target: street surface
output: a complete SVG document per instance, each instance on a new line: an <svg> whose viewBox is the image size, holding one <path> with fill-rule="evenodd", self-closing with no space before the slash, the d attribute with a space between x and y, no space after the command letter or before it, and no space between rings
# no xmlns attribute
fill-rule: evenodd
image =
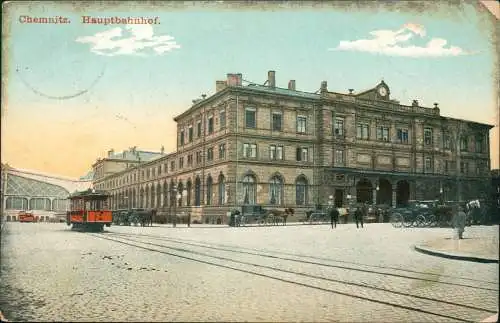
<svg viewBox="0 0 500 323"><path fill-rule="evenodd" d="M497 313L498 292L498 264L485 264L446 259L422 254L412 250L413 245L452 234L452 229L430 228L397 229L388 224L366 224L364 229L356 229L355 224L342 224L333 229L326 225L311 225L230 228L223 226L186 226L126 227L112 226L103 233L81 233L70 231L66 224L32 223L7 223L2 233L1 293L0 308L8 320L29 321L309 321L352 322L432 322L478 321ZM498 226L485 227L467 227L465 235L488 235L498 240Z"/></svg>

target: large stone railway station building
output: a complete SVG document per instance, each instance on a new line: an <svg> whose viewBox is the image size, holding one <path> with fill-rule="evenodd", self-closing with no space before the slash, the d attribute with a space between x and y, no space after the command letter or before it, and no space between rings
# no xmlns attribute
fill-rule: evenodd
<svg viewBox="0 0 500 323"><path fill-rule="evenodd" d="M195 100L190 108L174 118L177 124L177 149L174 153L138 151L135 147L121 153L108 152L108 157L97 160L93 166L95 188L110 191L113 209L137 207L158 209L159 213L170 214L175 203L176 212L190 212L206 221L245 204L258 204L268 208L294 207L300 212L317 204L326 204L331 195L336 205L346 206L349 198L357 202L366 202L396 206L412 200L485 198L491 189L489 138L490 125L441 116L437 102L433 107L422 107L416 99L407 106L391 98L390 88L384 81L363 92L338 93L330 91L324 81L316 93L297 91L295 80L290 80L287 88L276 87L275 71L268 71L268 80L262 86L244 81L242 74L228 74L226 81L216 81L216 92L210 96Z"/></svg>

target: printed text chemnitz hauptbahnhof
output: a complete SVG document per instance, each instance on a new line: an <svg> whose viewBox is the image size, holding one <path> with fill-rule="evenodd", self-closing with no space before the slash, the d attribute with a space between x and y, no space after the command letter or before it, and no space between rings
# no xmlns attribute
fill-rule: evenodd
<svg viewBox="0 0 500 323"><path fill-rule="evenodd" d="M120 17L116 16L110 17L82 16L81 17L80 22L84 24L116 25L133 24L160 24L159 17ZM20 15L19 18L19 22L23 24L68 24L72 21L67 17L60 16L44 17L36 17L25 15Z"/></svg>

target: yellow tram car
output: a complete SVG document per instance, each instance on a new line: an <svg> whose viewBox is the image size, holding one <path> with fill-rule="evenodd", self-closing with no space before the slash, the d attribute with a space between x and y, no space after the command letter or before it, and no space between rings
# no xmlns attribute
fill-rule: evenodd
<svg viewBox="0 0 500 323"><path fill-rule="evenodd" d="M72 230L83 231L102 232L105 226L109 227L112 222L112 212L108 206L108 202L109 194L104 191L97 191L93 189L89 189L88 191L76 192L69 196L70 204L70 209L67 213L67 218L66 222L68 226L72 226Z"/></svg>

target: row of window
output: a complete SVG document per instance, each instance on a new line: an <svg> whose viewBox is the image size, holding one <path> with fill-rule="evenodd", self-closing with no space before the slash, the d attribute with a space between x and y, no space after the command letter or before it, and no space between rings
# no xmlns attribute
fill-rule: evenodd
<svg viewBox="0 0 500 323"><path fill-rule="evenodd" d="M273 205L284 205L284 187L282 178L279 176L273 176L269 183L269 193L267 203ZM257 185L255 176L251 175L246 175L243 180L242 186L243 192L243 204L248 204L252 205L262 201L257 201ZM308 203L308 181L304 176L300 176L296 179L295 186L296 205L304 205Z"/></svg>
<svg viewBox="0 0 500 323"><path fill-rule="evenodd" d="M269 145L269 160L285 160L284 153L284 145ZM257 158L258 154L257 153L258 149L257 144L251 143L243 143L243 158ZM305 147L297 147L296 152L295 161L302 161L306 162L309 161L309 148Z"/></svg>
<svg viewBox="0 0 500 323"><path fill-rule="evenodd" d="M168 164L164 163L156 166L141 170L139 173L135 173L129 174L122 178L114 179L103 184L98 185L97 189L108 189L122 186L130 183L134 183L138 180L148 180L168 173ZM194 156L195 158L193 162L193 154L187 155L187 166L192 167L195 161L196 165L202 164L202 151L197 151ZM218 159L226 159L226 143L218 144ZM207 149L206 157L208 162L214 161L214 146ZM179 169L184 169L184 157L180 157L178 161L179 165L178 164ZM170 171L173 172L176 168L176 161L170 161Z"/></svg>
<svg viewBox="0 0 500 323"><path fill-rule="evenodd" d="M187 131L187 143L193 142L195 134L197 139L202 137L204 135L202 132L202 127L201 120L196 121L196 135L194 132L193 125L189 125ZM214 117L215 116L211 115L207 117L206 124L206 135L210 135L214 133ZM219 113L219 117L218 122L220 131L226 127L226 111L222 109ZM180 130L180 145L182 146L186 144L186 139L185 130Z"/></svg>
<svg viewBox="0 0 500 323"><path fill-rule="evenodd" d="M257 112L256 108L247 107L245 110L245 128L253 129L257 129ZM283 117L282 112L273 111L271 114L271 130L279 132L283 130ZM307 116L303 115L298 115L296 118L296 132L299 133L303 133L303 134L307 132Z"/></svg>
<svg viewBox="0 0 500 323"><path fill-rule="evenodd" d="M454 161L445 161L444 168L444 172L447 173L451 173L456 172L456 162ZM433 161L432 157L425 157L424 160L424 171L429 172L433 171L434 167L433 166ZM470 173L469 162L460 162L460 173L463 174L468 174ZM475 171L477 173L474 175L480 175L482 172L482 168L480 164L481 163L477 163Z"/></svg>
<svg viewBox="0 0 500 323"><path fill-rule="evenodd" d="M202 151L197 151L194 155L190 153L187 157L187 167L191 167L194 165L199 165L203 163L202 155ZM218 145L218 159L226 159L226 145L227 144L223 143ZM206 154L206 161L211 163L214 159L214 147L208 147ZM184 157L179 157L179 169L184 169ZM171 161L171 169L174 170L175 168L175 161Z"/></svg>
<svg viewBox="0 0 500 323"><path fill-rule="evenodd" d="M164 185L162 190L159 185L155 193L154 187L148 188L144 191L141 190L141 194L136 194L135 190L131 191L130 196L130 200L126 198L127 194L123 193L119 194L114 194L112 197L112 204L114 208L139 207L161 207L172 206L177 198L173 193L169 191L167 185ZM216 201L217 205L226 205L226 185L224 175L219 175L218 184L214 184L212 177L207 177L205 196L205 205L213 205L213 199L215 195L214 190L215 185L217 185L217 191L218 193ZM201 206L201 183L198 178L194 187L194 206ZM191 183L189 182L186 187L187 191L187 195L185 197L186 205L191 206L192 199L191 192ZM177 192L184 192L184 186L180 182L177 186ZM177 206L183 206L183 198L177 200Z"/></svg>

